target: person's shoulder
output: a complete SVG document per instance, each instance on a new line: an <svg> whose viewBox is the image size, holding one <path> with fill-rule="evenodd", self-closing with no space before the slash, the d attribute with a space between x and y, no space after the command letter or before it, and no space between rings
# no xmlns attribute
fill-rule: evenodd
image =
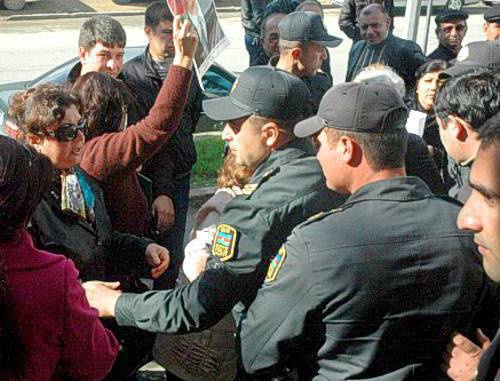
<svg viewBox="0 0 500 381"><path fill-rule="evenodd" d="M120 74L125 82L134 78L145 71L146 68L145 63L145 51L132 59L126 62L121 73Z"/></svg>
<svg viewBox="0 0 500 381"><path fill-rule="evenodd" d="M400 48L406 50L413 51L418 50L416 51L421 51L421 47L415 42L414 41L401 38L394 35L392 35L395 45Z"/></svg>

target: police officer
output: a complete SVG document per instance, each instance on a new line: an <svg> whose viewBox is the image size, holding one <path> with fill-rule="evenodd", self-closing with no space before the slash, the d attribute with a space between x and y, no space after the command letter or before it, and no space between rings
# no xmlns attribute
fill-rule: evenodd
<svg viewBox="0 0 500 381"><path fill-rule="evenodd" d="M488 9L484 12L484 18L485 22L483 28L487 41L494 41L500 39L500 4L498 4Z"/></svg>
<svg viewBox="0 0 500 381"><path fill-rule="evenodd" d="M440 59L448 62L456 58L462 46L462 42L467 32L467 24L468 14L462 11L452 10L445 10L435 17L436 28L435 32L439 42L438 47L426 57L430 60Z"/></svg>
<svg viewBox="0 0 500 381"><path fill-rule="evenodd" d="M255 171L250 182L243 190L244 196L237 197L225 208L215 234L210 258L205 272L190 284L173 290L146 293L141 295L123 294L97 283L86 284L88 301L100 311L100 316L115 316L119 325L135 326L152 332L183 333L202 330L214 324L229 312L238 301L243 301L237 311L243 311L249 306L264 278L269 264L281 245L294 227L316 213L340 205L345 198L327 189L319 163L311 154L310 140L296 139L293 133L295 122L302 119L302 111L309 94L307 88L299 78L283 71L266 66L255 66L242 73L228 97L205 101L203 107L208 116L215 120L226 121L222 136L235 156L237 164L248 166Z"/></svg>
<svg viewBox="0 0 500 381"><path fill-rule="evenodd" d="M302 79L307 86L311 94L310 101L311 110L310 115L316 113L321 99L326 92L332 85L332 81L329 75L323 72L319 71L323 63L327 58L326 47L334 48L341 44L342 39L329 35L324 25L321 15L315 13L298 11L289 14L284 17L279 24L279 47L280 55L276 57L271 58L270 64L288 72L296 75Z"/></svg>
<svg viewBox="0 0 500 381"><path fill-rule="evenodd" d="M467 332L478 311L478 302L486 291L486 277L476 256L471 234L457 230L456 220L460 207L454 200L435 196L419 178L405 176L404 159L407 134L405 127L407 111L401 98L393 88L387 86L348 83L334 86L323 98L317 115L297 124L294 131L297 136L316 136L319 144L318 159L322 167L328 188L351 195L343 206L312 218L295 229L270 264L265 281L240 326L243 362L247 371L253 373L265 373L265 367L291 367L313 350L319 367L314 380L432 380L440 371L438 365L450 334L455 331Z"/></svg>

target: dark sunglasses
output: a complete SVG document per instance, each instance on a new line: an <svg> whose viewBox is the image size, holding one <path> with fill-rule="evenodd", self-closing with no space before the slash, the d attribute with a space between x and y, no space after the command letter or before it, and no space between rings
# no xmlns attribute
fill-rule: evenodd
<svg viewBox="0 0 500 381"><path fill-rule="evenodd" d="M77 136L79 131L82 131L83 134L85 134L86 126L86 121L82 120L77 124L71 124L67 123L63 124L56 130L47 132L46 135L52 137L56 139L60 142L68 142L74 140Z"/></svg>

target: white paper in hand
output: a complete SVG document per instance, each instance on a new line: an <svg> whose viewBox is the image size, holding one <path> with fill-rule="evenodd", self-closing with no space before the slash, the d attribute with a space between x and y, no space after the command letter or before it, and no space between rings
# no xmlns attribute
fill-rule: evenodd
<svg viewBox="0 0 500 381"><path fill-rule="evenodd" d="M421 137L423 136L427 114L415 110L411 110L408 117L406 124L406 128L409 133L412 133L417 135Z"/></svg>

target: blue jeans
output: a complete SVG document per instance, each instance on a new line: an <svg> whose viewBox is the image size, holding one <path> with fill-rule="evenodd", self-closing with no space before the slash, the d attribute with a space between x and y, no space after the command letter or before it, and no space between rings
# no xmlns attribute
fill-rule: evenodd
<svg viewBox="0 0 500 381"><path fill-rule="evenodd" d="M155 280L154 289L165 289L174 288L178 274L184 258L184 236L187 214L189 206L190 175L183 178L175 181L175 187L172 196L172 201L174 205L175 215L175 219L172 228L158 237L158 243L168 249L170 253L170 264L169 268L159 279Z"/></svg>

